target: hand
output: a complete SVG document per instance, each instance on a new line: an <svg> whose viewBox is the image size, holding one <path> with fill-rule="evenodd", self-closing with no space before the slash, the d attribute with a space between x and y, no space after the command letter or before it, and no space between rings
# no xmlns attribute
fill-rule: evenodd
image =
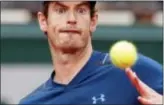
<svg viewBox="0 0 164 105"><path fill-rule="evenodd" d="M157 104L162 104L162 95L158 94L157 92L152 89L147 85L140 80L137 76L135 72L133 72L130 68L126 68L125 71L127 75L132 83L136 88L140 95L138 98L139 101L143 104L150 104L148 105Z"/></svg>

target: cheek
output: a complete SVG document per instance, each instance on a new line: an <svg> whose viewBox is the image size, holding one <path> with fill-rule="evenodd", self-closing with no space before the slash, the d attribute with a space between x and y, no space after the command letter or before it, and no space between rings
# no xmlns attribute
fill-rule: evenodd
<svg viewBox="0 0 164 105"><path fill-rule="evenodd" d="M57 32L57 25L55 24L50 24L52 23L48 24L47 33L48 39L52 41L54 43L56 43L56 41L57 37L56 39L57 35L56 36Z"/></svg>
<svg viewBox="0 0 164 105"><path fill-rule="evenodd" d="M60 27L60 25L59 21L55 20L57 19L55 18L50 17L48 20L48 30L49 36L52 36L53 37L57 34Z"/></svg>
<svg viewBox="0 0 164 105"><path fill-rule="evenodd" d="M90 21L90 17L88 16L84 16L86 17L80 17L79 21L79 25L78 25L81 29L82 27L85 32L90 32L90 25L91 27Z"/></svg>

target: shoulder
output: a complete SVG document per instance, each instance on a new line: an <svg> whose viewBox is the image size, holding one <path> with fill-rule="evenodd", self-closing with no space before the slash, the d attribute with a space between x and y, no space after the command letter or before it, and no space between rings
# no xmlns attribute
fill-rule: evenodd
<svg viewBox="0 0 164 105"><path fill-rule="evenodd" d="M163 94L163 74L162 65L156 61L151 58L144 55L140 53L138 53L138 58L135 64L132 68L132 69L137 75L140 79L150 87L158 92L158 93ZM118 74L124 75L123 70L120 70L120 69L113 66L110 59L110 57L109 55L105 61L105 64L109 64L110 65L105 67L109 70L110 70L114 71L111 73L115 72L118 76ZM113 69L108 69L110 68L115 68ZM108 55L107 52L106 55Z"/></svg>
<svg viewBox="0 0 164 105"><path fill-rule="evenodd" d="M151 76L157 74L162 75L162 65L156 61L148 57L141 54L138 54L138 59L136 63L132 68L136 72L140 74L144 74L144 72L146 76L147 75Z"/></svg>
<svg viewBox="0 0 164 105"><path fill-rule="evenodd" d="M156 73L162 74L162 65L156 61L152 59L151 58L139 53L138 54L138 58L135 64L132 68L134 71L140 74L142 74L146 73L148 75L153 72ZM96 56L96 57L100 56L98 57L102 60L98 60L100 61L100 64L105 65L112 65L113 67L109 54L107 53L97 52L97 54L95 54L99 56ZM106 66L109 67L111 66Z"/></svg>
<svg viewBox="0 0 164 105"><path fill-rule="evenodd" d="M47 86L45 86L47 82L46 82L42 84L35 89L30 93L28 94L20 100L19 104L31 104L31 100L33 100L33 98L37 97L39 93L44 91L46 87Z"/></svg>
<svg viewBox="0 0 164 105"><path fill-rule="evenodd" d="M160 83L162 82L163 74L162 65L156 61L152 59L151 58L144 55L140 53L138 53L138 58L135 64L132 68L133 71L137 73L136 74L140 77L139 78L150 85L157 85L155 84ZM109 69L110 68L116 68L113 70L117 70L118 72L120 71L124 71L119 69L119 68L114 67L114 65L112 65L112 63L110 59L110 57L108 53L104 53L103 56L104 54L104 59L102 61L104 65L108 65L109 66L104 66Z"/></svg>
<svg viewBox="0 0 164 105"><path fill-rule="evenodd" d="M162 65L156 61L148 57L141 54L139 54L138 57L138 59L136 63L132 68L133 71L136 72L136 73L141 80L149 86L158 92L162 94L163 94L163 84L162 86L163 82L163 74Z"/></svg>
<svg viewBox="0 0 164 105"><path fill-rule="evenodd" d="M109 58L109 54L107 53L96 51L95 50L93 54L94 60L99 61L99 64L109 64L109 60L110 62Z"/></svg>
<svg viewBox="0 0 164 105"><path fill-rule="evenodd" d="M136 66L140 66L139 65L141 66L145 66L149 68L152 67L158 68L162 69L162 65L158 63L158 62L154 60L149 57L145 56L141 54L138 54L138 60L136 64Z"/></svg>
<svg viewBox="0 0 164 105"><path fill-rule="evenodd" d="M162 65L156 61L151 58L144 55L140 53L138 53L138 58L135 64L132 68L134 71L143 74L141 73L146 73L148 76L151 72L155 73L158 73L162 75L161 73L163 72L162 69ZM110 57L108 53L102 53L104 57L103 58L102 63L105 64L112 64Z"/></svg>

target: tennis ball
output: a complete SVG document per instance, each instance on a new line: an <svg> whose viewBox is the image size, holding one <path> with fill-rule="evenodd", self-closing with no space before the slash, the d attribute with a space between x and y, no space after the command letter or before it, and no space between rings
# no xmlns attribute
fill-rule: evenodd
<svg viewBox="0 0 164 105"><path fill-rule="evenodd" d="M130 67L134 65L137 59L137 50L135 46L131 42L124 40L116 42L114 45L113 44L109 52L110 57L111 61L113 64L114 65L119 68L124 69Z"/></svg>

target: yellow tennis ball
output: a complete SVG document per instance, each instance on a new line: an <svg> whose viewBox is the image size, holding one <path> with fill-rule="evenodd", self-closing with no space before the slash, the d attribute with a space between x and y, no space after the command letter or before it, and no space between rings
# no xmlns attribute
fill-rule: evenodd
<svg viewBox="0 0 164 105"><path fill-rule="evenodd" d="M111 61L113 64L114 65L119 68L124 69L130 67L134 65L137 59L137 50L135 46L130 42L125 40L121 41L119 41L114 44L111 48L109 52L111 60Z"/></svg>

